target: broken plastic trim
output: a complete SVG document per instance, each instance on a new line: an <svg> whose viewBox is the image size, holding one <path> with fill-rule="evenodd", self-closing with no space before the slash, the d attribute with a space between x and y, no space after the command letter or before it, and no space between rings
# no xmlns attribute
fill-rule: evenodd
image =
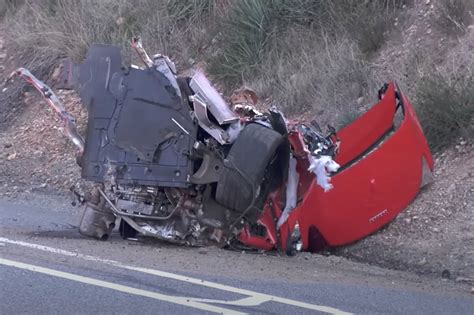
<svg viewBox="0 0 474 315"><path fill-rule="evenodd" d="M149 68L153 67L153 62L143 47L142 42L140 37L133 37L131 43L131 47L135 50L142 61L145 65Z"/></svg>
<svg viewBox="0 0 474 315"><path fill-rule="evenodd" d="M24 79L27 82L37 89L43 96L46 100L48 104L57 114L64 124L64 134L78 147L80 155L83 153L85 144L83 139L78 132L76 126L76 122L74 118L67 113L59 99L50 87L40 80L35 77L30 71L24 68L19 68L9 76L11 77L17 75Z"/></svg>
<svg viewBox="0 0 474 315"><path fill-rule="evenodd" d="M277 224L277 228L280 228L287 220L289 216L293 210L296 206L297 202L297 192L299 179L299 175L296 169L297 161L294 157L290 157L289 159L288 176L286 194L286 204L282 214L278 220Z"/></svg>

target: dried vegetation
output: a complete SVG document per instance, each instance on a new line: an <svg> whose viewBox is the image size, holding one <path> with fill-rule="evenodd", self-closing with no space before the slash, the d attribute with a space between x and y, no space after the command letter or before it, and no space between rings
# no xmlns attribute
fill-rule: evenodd
<svg viewBox="0 0 474 315"><path fill-rule="evenodd" d="M6 25L6 39L18 57L18 61L41 77L47 77L61 58L68 57L78 60L83 58L88 46L95 42L114 43L123 47L124 59L130 62L132 58L128 47L130 38L139 34L150 52L163 52L177 61L181 70L197 66L205 67L226 94L243 85L254 88L266 103L273 103L292 115L318 119L322 124L331 123L340 126L345 125L366 109L374 101L375 91L385 81L395 79L406 89L418 108L421 119L433 149L438 150L460 135L469 136L467 128L472 122L473 93L472 70L472 50L461 49L452 56L427 54L426 48L415 46L398 59L409 65L404 67L383 67L380 61L394 42L393 37L403 42L402 28L413 14L414 2L407 0L362 1L294 0L248 0L234 1L192 0L188 1L150 0L84 0L6 1L0 1L0 13ZM434 28L449 37L445 44L457 45L457 39L469 32L473 11L469 0L443 0L436 4L437 19ZM449 69L449 58L468 60L462 72Z"/></svg>

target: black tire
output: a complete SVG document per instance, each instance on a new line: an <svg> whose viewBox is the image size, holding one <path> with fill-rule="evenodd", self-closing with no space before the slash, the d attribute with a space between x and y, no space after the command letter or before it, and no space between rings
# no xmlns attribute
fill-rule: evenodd
<svg viewBox="0 0 474 315"><path fill-rule="evenodd" d="M223 171L217 184L216 193L216 201L228 208L239 212L243 212L251 205L254 198L261 197L256 195L260 185L264 178L265 170L274 156L279 146L283 140L283 136L277 132L257 123L253 123L246 126L234 143L227 156L228 163L226 167Z"/></svg>

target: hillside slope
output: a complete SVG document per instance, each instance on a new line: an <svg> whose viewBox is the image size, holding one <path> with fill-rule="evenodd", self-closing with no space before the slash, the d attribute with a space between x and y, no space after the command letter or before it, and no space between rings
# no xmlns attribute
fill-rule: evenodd
<svg viewBox="0 0 474 315"><path fill-rule="evenodd" d="M286 59L270 59L259 64L259 75L246 74L240 83L254 88L266 102L290 103L286 108L291 115L303 118L317 118L323 124L329 122L342 125L369 107L377 84L392 79L397 80L415 105L423 103L420 84L440 75L450 84L467 71L467 86L472 86L472 74L474 62L474 27L467 25L461 33L455 29L448 32L441 22L444 14L438 2L418 1L409 6L403 5L389 21L394 26L384 32L385 41L362 64L347 57L349 49L358 59L358 49L348 34L344 32L344 40L334 42L324 46L318 46L309 40L302 44L294 42L293 54L285 53ZM353 245L336 250L336 254L373 264L434 275L449 274L460 281L474 282L474 270L474 152L471 139L455 133L446 149L435 156L435 182L424 189L413 203L393 222L383 230ZM67 194L73 198L69 190L72 185L79 190L86 189L87 184L80 180L80 173L75 161L73 146L62 136L60 123L36 93L18 82L1 88L0 105L0 194L8 198L28 198L30 193ZM218 57L218 51L223 49L226 39L223 35L212 37L202 48L201 55L188 51L179 51L176 55L182 69L198 64L206 66L210 55ZM1 39L0 70L4 76L16 66L25 64L14 43ZM66 107L79 120L79 125L83 127L87 116L73 92L60 92L59 95ZM290 40L293 35L301 36L300 31L291 30L284 34L284 40ZM41 69L46 81L54 68ZM227 81L216 79L216 83L225 88ZM449 95L455 104L457 94ZM316 49L311 56L307 54L310 48ZM466 104L472 107L472 99ZM421 106L419 112L425 114ZM7 35L4 21L3 29Z"/></svg>

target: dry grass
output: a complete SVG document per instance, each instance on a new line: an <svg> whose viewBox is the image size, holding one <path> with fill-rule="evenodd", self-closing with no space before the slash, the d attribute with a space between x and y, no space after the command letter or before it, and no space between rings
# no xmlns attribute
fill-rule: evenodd
<svg viewBox="0 0 474 315"><path fill-rule="evenodd" d="M471 0L440 0L440 12L439 17L437 22L440 29L445 33L449 35L457 35L466 33L467 28L474 20L473 16L474 14L474 2Z"/></svg>
<svg viewBox="0 0 474 315"><path fill-rule="evenodd" d="M128 1L124 0L104 0L100 1L88 0L79 1L67 0L50 0L41 2L28 2L16 9L15 13L7 20L8 27L7 38L14 46L19 55L26 55L22 60L28 65L32 65L30 53L34 55L41 55L50 60L55 60L65 57L69 57L75 60L82 60L89 45L96 42L116 44L123 47L125 60L131 55L128 48L131 37L137 35L141 36L150 52L161 52L171 55L179 61L187 60L200 46L205 34L204 29L208 27L206 19L211 17L213 10L213 2L209 0L178 2L162 0L157 1L147 0Z"/></svg>
<svg viewBox="0 0 474 315"><path fill-rule="evenodd" d="M322 126L328 123L340 126L347 124L366 108L374 99L376 90L385 81L396 78L402 87L406 87L409 96L419 102L420 116L432 144L436 149L438 136L429 136L435 125L445 129L447 135L453 130L435 122L443 119L441 115L434 115L430 106L436 107L448 117L454 115L450 108L435 104L435 99L456 100L455 104L464 104L463 99L472 92L467 88L473 79L468 73L436 70L434 66L443 62L422 48L415 48L405 59L405 64L381 68L374 61L391 33L395 16L406 16L407 8L402 15L397 15L403 5L413 5L404 0L364 1L348 0L340 1L318 0L191 0L187 1L153 0L58 0L24 1L8 7L8 14L4 14L7 31L5 37L17 54L19 63L30 68L36 75L45 78L61 58L68 57L78 60L82 59L89 45L94 42L113 43L123 47L124 60L130 63L129 39L138 34L143 38L146 49L152 53L161 52L173 58L182 70L190 67L196 62L203 62L216 83L227 93L243 84L255 89L261 97L278 106L291 115L316 115ZM445 0L439 5L443 13L440 21L448 23L446 29L453 27L465 30L472 17L466 7L468 0ZM0 4L0 15L7 10L5 4L12 1L3 0ZM430 100L429 95L442 90L444 94Z"/></svg>
<svg viewBox="0 0 474 315"><path fill-rule="evenodd" d="M369 64L366 60L367 42L373 41L380 45L381 38L371 38L374 33L364 33L361 21L370 22L376 18L379 24L384 14L374 15L372 11L376 9L383 14L391 4L375 5L371 2L363 6L355 1L347 1L339 5L329 1L263 0L224 1L198 0L189 1L111 0L93 1L50 0L42 2L28 2L16 8L16 12L7 20L8 28L7 37L20 57L20 62L39 76L45 76L61 58L68 57L78 60L82 59L89 45L95 42L113 43L123 47L125 59L129 59L128 43L132 36L140 34L149 52L162 52L171 56L183 68L190 66L188 61L205 59L208 63L208 69L221 85L231 89L246 83L257 89L262 96L270 97L284 109L291 113L314 110L327 112L323 117L334 117L354 105L357 98L366 94L368 89L376 90L372 83ZM357 38L350 38L347 33L355 27L360 30Z"/></svg>

